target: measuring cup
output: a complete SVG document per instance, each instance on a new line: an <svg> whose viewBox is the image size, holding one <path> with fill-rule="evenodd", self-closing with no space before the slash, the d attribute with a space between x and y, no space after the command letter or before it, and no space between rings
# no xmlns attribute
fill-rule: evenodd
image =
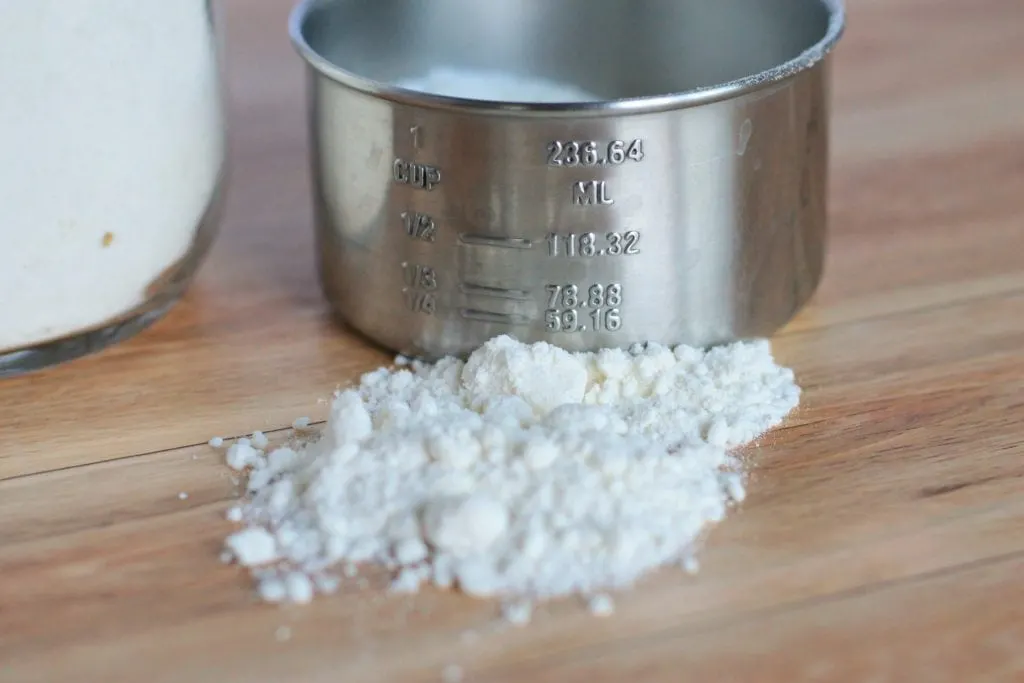
<svg viewBox="0 0 1024 683"><path fill-rule="evenodd" d="M336 312L350 325L391 350L424 358L467 354L495 335L508 334L524 342L546 341L574 351L651 342L701 346L773 334L809 300L821 278L826 234L830 53L844 30L841 0L559 0L555 2L512 0L306 0L291 15L291 39L309 66L309 103L319 268L324 291ZM438 68L476 69L543 78L594 93L588 101L507 101L419 91L397 85Z"/></svg>

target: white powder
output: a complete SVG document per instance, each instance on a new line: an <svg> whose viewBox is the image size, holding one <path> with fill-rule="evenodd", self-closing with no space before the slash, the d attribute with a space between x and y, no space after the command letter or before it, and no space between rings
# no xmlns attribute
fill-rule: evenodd
<svg viewBox="0 0 1024 683"><path fill-rule="evenodd" d="M532 615L533 606L531 602L524 600L518 600L513 602L507 603L502 607L502 614L505 620L510 624L516 626L523 626L530 622Z"/></svg>
<svg viewBox="0 0 1024 683"><path fill-rule="evenodd" d="M397 81L395 85L409 90L465 99L503 102L562 103L602 101L601 98L576 86L534 76L513 74L504 71L453 67L434 67L425 76ZM406 359L399 357L395 363L401 366Z"/></svg>
<svg viewBox="0 0 1024 683"><path fill-rule="evenodd" d="M591 614L595 616L604 617L612 615L615 608L614 603L610 596L604 594L600 594L592 597L588 602L588 608Z"/></svg>
<svg viewBox="0 0 1024 683"><path fill-rule="evenodd" d="M534 601L573 594L585 596L594 615L609 615L615 607L606 591L628 587L655 568L671 564L695 571L694 546L707 526L724 518L730 501L744 497L737 461L727 452L765 433L798 404L799 392L791 371L774 364L767 341L739 343L707 350L650 346L575 355L547 344L526 345L499 336L463 362L455 359L370 372L357 387L337 394L322 438L301 449L281 448L266 454L244 443L235 443L226 456L232 468L250 468L244 518L250 526L228 538L227 546L240 563L254 568L263 596L274 601L312 598L312 584L295 589L296 577L347 571L355 563L371 562L393 568L393 591L414 592L424 582L503 600L505 617L515 625L529 621ZM278 567L268 574L262 566L270 563Z"/></svg>
<svg viewBox="0 0 1024 683"><path fill-rule="evenodd" d="M265 449L269 444L269 440L264 433L260 431L255 431L251 436L251 442L254 447L260 449Z"/></svg>
<svg viewBox="0 0 1024 683"><path fill-rule="evenodd" d="M453 664L445 667L442 671L442 679L443 683L461 683L464 678L464 673L461 667Z"/></svg>
<svg viewBox="0 0 1024 683"><path fill-rule="evenodd" d="M243 565L254 566L265 564L276 561L279 557L276 547L277 543L275 537L266 530L259 528L250 528L234 534L226 541L226 550Z"/></svg>
<svg viewBox="0 0 1024 683"><path fill-rule="evenodd" d="M224 150L215 39L209 24L207 0L36 0L0 3L0 245L0 351L34 345L109 322L146 300L148 287L187 254L219 176Z"/></svg>
<svg viewBox="0 0 1024 683"><path fill-rule="evenodd" d="M227 462L229 466L236 470L241 470L251 465L256 465L262 463L263 452L253 447L247 439L237 441L229 447L227 453Z"/></svg>
<svg viewBox="0 0 1024 683"><path fill-rule="evenodd" d="M302 572L294 571L286 575L284 582L291 602L302 604L307 603L311 601L315 593L314 584L311 578Z"/></svg>
<svg viewBox="0 0 1024 683"><path fill-rule="evenodd" d="M272 603L277 603L285 601L289 597L287 587L284 581L276 576L265 576L260 578L259 585L259 592L260 596L264 601Z"/></svg>

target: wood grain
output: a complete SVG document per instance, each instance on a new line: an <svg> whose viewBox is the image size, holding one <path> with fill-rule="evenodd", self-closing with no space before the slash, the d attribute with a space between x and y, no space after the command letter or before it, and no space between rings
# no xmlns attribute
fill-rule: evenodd
<svg viewBox="0 0 1024 683"><path fill-rule="evenodd" d="M244 573L218 562L220 543L231 528L222 515L236 488L207 438L285 429L296 416L324 417L323 397L388 357L331 322L317 288L312 260L301 68L283 33L289 0L227 0L234 178L223 234L190 295L168 318L140 337L106 353L34 376L0 382L0 682L161 682L438 681L445 664L462 665L468 682L556 681L975 682L1024 680L1024 119L1024 7L1016 0L859 0L850 3L850 30L836 58L832 237L826 279L813 305L774 340L779 359L795 368L806 394L796 415L747 453L754 471L749 500L711 534L697 578L663 571L620 599L613 619L592 619L572 600L545 605L529 629L496 629L494 605L435 591L404 599L352 584L340 595L300 609L256 605ZM283 625L292 630L286 643L274 636Z"/></svg>

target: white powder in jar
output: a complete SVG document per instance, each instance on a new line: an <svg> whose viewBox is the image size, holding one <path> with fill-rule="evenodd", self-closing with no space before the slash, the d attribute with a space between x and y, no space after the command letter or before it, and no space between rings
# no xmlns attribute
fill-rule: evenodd
<svg viewBox="0 0 1024 683"><path fill-rule="evenodd" d="M0 4L0 283L0 351L35 345L107 323L146 300L148 287L186 255L218 180L225 152L216 43L205 0L34 0Z"/></svg>
<svg viewBox="0 0 1024 683"><path fill-rule="evenodd" d="M497 70L439 66L433 68L424 76L399 80L395 85L409 90L465 99L510 102L550 103L592 102L604 99L576 86L530 75L520 75Z"/></svg>
<svg viewBox="0 0 1024 683"><path fill-rule="evenodd" d="M248 470L248 500L236 517L248 525L228 539L227 547L239 563L252 567L262 595L281 601L293 593L279 589L280 572L316 577L344 571L355 563L373 562L393 569L393 591L410 594L426 583L502 600L505 619L515 625L529 622L536 600L576 594L586 597L592 614L605 617L615 610L609 591L628 587L652 570L669 564L695 570L694 545L707 526L724 518L729 504L744 497L739 464L728 450L749 442L780 422L798 403L800 393L791 371L775 364L767 341L746 342L704 350L651 344L633 349L573 354L544 343L529 345L498 336L464 361L453 359L367 373L356 388L338 393L322 438L301 448L285 447L266 453L240 442L226 455L233 468Z"/></svg>

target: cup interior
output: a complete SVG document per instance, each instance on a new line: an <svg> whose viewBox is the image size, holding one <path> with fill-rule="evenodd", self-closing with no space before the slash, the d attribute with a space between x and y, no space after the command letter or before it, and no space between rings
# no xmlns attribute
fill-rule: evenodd
<svg viewBox="0 0 1024 683"><path fill-rule="evenodd" d="M834 34L838 0L320 0L311 2L295 28L300 39L321 58L354 77L387 84L426 78L434 68L494 71L572 85L607 101L680 94L746 79L753 79L825 43Z"/></svg>

